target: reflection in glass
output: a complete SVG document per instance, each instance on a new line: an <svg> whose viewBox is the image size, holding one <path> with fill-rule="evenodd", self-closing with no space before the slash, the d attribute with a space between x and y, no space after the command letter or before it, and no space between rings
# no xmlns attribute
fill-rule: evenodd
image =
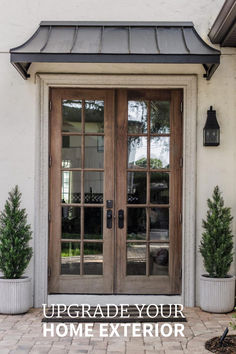
<svg viewBox="0 0 236 354"><path fill-rule="evenodd" d="M101 243L84 243L84 274L89 275L102 275L103 273L103 244Z"/></svg>
<svg viewBox="0 0 236 354"><path fill-rule="evenodd" d="M81 201L81 172L79 171L62 171L62 203L80 203Z"/></svg>
<svg viewBox="0 0 236 354"><path fill-rule="evenodd" d="M70 275L76 274L76 275L80 274L80 243L74 242L62 242L61 245L61 274L72 274Z"/></svg>
<svg viewBox="0 0 236 354"><path fill-rule="evenodd" d="M85 168L103 168L104 164L104 137L102 136L85 136Z"/></svg>
<svg viewBox="0 0 236 354"><path fill-rule="evenodd" d="M127 267L126 271L127 275L146 275L146 244L144 243L127 243Z"/></svg>
<svg viewBox="0 0 236 354"><path fill-rule="evenodd" d="M151 208L150 211L150 240L161 241L168 241L169 237L169 208Z"/></svg>
<svg viewBox="0 0 236 354"><path fill-rule="evenodd" d="M128 140L128 168L146 168L147 166L147 137L129 137Z"/></svg>
<svg viewBox="0 0 236 354"><path fill-rule="evenodd" d="M170 131L170 102L168 101L151 101L151 110L150 114L151 122L151 133L168 134Z"/></svg>
<svg viewBox="0 0 236 354"><path fill-rule="evenodd" d="M102 133L104 132L104 101L94 100L86 100L85 103L85 132Z"/></svg>
<svg viewBox="0 0 236 354"><path fill-rule="evenodd" d="M76 207L67 206L63 206L62 209L62 239L80 239L81 235L80 222L81 219L80 214L80 208Z"/></svg>
<svg viewBox="0 0 236 354"><path fill-rule="evenodd" d="M90 171L92 172L84 172L84 202L87 203L103 203L103 172L94 172Z"/></svg>
<svg viewBox="0 0 236 354"><path fill-rule="evenodd" d="M132 240L145 240L146 238L146 209L144 208L128 208L127 211L128 228L127 233L127 239Z"/></svg>
<svg viewBox="0 0 236 354"><path fill-rule="evenodd" d="M62 136L62 168L80 168L81 166L81 136Z"/></svg>
<svg viewBox="0 0 236 354"><path fill-rule="evenodd" d="M148 106L147 102L141 101L128 101L128 133L133 133L137 134L138 133L146 133L147 131L147 116Z"/></svg>
<svg viewBox="0 0 236 354"><path fill-rule="evenodd" d="M169 156L170 142L170 138L168 137L151 137L150 146L150 167L154 169L169 168Z"/></svg>
<svg viewBox="0 0 236 354"><path fill-rule="evenodd" d="M87 207L89 208L84 208L84 238L87 239L102 239L103 237L103 208L98 207L96 208L91 208Z"/></svg>
<svg viewBox="0 0 236 354"><path fill-rule="evenodd" d="M167 244L163 244L151 243L150 246L149 263L150 275L168 275L169 255L169 245Z"/></svg>
<svg viewBox="0 0 236 354"><path fill-rule="evenodd" d="M163 172L151 172L150 175L150 202L154 204L168 204L169 202L169 173Z"/></svg>
<svg viewBox="0 0 236 354"><path fill-rule="evenodd" d="M127 195L128 203L131 204L145 204L146 202L146 179L147 177L146 172L128 172L127 179L128 177L127 185L128 191L127 189L128 197Z"/></svg>
<svg viewBox="0 0 236 354"><path fill-rule="evenodd" d="M63 120L62 129L63 132L81 132L81 127L82 127L81 123L82 109L82 101L80 100L63 100L62 103L62 116Z"/></svg>

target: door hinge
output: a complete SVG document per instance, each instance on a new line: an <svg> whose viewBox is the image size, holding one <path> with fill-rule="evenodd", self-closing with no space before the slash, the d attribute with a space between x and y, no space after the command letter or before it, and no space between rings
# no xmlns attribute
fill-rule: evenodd
<svg viewBox="0 0 236 354"><path fill-rule="evenodd" d="M183 157L180 157L179 165L181 169L183 166Z"/></svg>
<svg viewBox="0 0 236 354"><path fill-rule="evenodd" d="M51 212L48 212L48 221L51 222Z"/></svg>
<svg viewBox="0 0 236 354"><path fill-rule="evenodd" d="M49 168L51 168L52 164L52 157L53 156L49 155Z"/></svg>
<svg viewBox="0 0 236 354"><path fill-rule="evenodd" d="M52 267L48 266L48 277L51 277L51 268Z"/></svg>
<svg viewBox="0 0 236 354"><path fill-rule="evenodd" d="M180 106L180 112L183 113L183 101L181 101Z"/></svg>
<svg viewBox="0 0 236 354"><path fill-rule="evenodd" d="M180 211L179 218L179 223L182 224L182 213Z"/></svg>
<svg viewBox="0 0 236 354"><path fill-rule="evenodd" d="M49 100L49 109L50 113L52 109L52 102L53 101Z"/></svg>
<svg viewBox="0 0 236 354"><path fill-rule="evenodd" d="M181 267L179 275L179 279L182 279L182 267Z"/></svg>

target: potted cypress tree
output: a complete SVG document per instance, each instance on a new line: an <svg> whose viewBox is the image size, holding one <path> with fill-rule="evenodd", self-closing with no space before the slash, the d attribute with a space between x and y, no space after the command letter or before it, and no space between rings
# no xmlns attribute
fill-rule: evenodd
<svg viewBox="0 0 236 354"><path fill-rule="evenodd" d="M16 187L9 193L9 197L5 204L4 210L0 214L0 271L4 275L0 277L0 313L7 314L17 314L27 312L31 305L31 282L30 277L22 276L29 263L32 256L32 248L28 245L32 234L30 225L27 222L27 215L25 209L20 209L21 197L18 186L14 186Z"/></svg>
<svg viewBox="0 0 236 354"><path fill-rule="evenodd" d="M231 226L232 218L230 208L224 206L224 201L218 186L216 186L213 192L212 199L207 199L208 208L207 215L207 219L202 221L204 230L200 246L200 252L203 257L204 262L204 266L208 274L206 275L202 275L200 279L200 307L205 311L219 313L224 313L232 311L234 307L235 295L235 277L228 274L233 258L233 238Z"/></svg>

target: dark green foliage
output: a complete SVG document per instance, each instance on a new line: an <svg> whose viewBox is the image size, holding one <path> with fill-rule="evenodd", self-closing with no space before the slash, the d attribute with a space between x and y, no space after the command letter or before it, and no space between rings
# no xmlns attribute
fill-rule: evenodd
<svg viewBox="0 0 236 354"><path fill-rule="evenodd" d="M232 329L235 330L236 330L236 314L235 312L232 316L232 320L229 324ZM236 307L234 309L236 312Z"/></svg>
<svg viewBox="0 0 236 354"><path fill-rule="evenodd" d="M27 215L25 209L20 209L21 195L17 185L9 194L8 200L6 201L4 209L0 215L0 269L6 279L17 279L21 277L25 270L32 256L32 248L28 244L32 234L30 225L27 224Z"/></svg>
<svg viewBox="0 0 236 354"><path fill-rule="evenodd" d="M151 168L155 168L156 169L164 167L162 165L162 161L160 159L154 158L150 158L150 162ZM147 165L147 158L142 158L136 161L136 165L140 167L144 167L144 169Z"/></svg>
<svg viewBox="0 0 236 354"><path fill-rule="evenodd" d="M232 218L230 208L224 207L224 201L218 186L214 188L212 199L207 199L208 208L207 215L207 219L203 221L203 227L205 230L202 235L202 240L199 248L204 260L204 266L210 277L215 278L224 278L226 277L233 259L233 238L231 226Z"/></svg>

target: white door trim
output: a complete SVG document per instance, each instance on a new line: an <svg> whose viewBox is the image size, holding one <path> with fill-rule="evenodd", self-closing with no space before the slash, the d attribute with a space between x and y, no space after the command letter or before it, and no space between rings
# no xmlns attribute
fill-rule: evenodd
<svg viewBox="0 0 236 354"><path fill-rule="evenodd" d="M48 156L49 148L48 144L49 138L49 91L50 87L62 87L119 88L183 88L184 94L184 110L183 114L184 120L183 145L183 229L182 242L183 246L182 267L182 303L186 306L195 306L195 280L196 276L195 265L196 253L195 229L196 207L195 203L196 187L196 131L197 109L197 75L137 75L71 74L36 74L38 107L38 114L36 128L36 147L35 216L34 248L35 260L34 291L34 306L39 307L48 302L47 280L48 270Z"/></svg>

